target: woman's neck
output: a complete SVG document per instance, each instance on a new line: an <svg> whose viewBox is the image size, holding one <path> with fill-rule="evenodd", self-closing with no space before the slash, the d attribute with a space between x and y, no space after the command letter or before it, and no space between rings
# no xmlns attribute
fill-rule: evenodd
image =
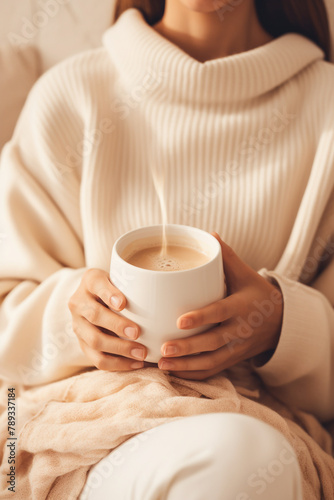
<svg viewBox="0 0 334 500"><path fill-rule="evenodd" d="M272 37L263 29L258 19L255 7L254 0L243 0L238 5L233 7L229 3L224 7L208 12L194 11L182 4L180 0L167 0L164 16L161 21L154 26L157 32L179 47L191 56L201 62L231 55L253 49L270 41Z"/></svg>

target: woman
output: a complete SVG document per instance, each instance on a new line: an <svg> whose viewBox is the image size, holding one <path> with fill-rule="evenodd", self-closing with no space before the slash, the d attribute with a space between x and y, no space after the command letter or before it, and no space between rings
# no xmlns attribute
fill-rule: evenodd
<svg viewBox="0 0 334 500"><path fill-rule="evenodd" d="M145 362L146 348L140 344L140 327L116 314L126 306L126 299L108 279L110 252L116 238L132 228L161 222L151 172L163 171L169 221L214 230L222 248L229 297L198 311L191 311L177 320L181 330L204 324L220 324L204 334L164 344L158 368L185 380L204 380L247 359L272 392L284 402L326 421L334 418L333 210L334 160L332 119L334 106L332 91L334 69L322 59L329 59L328 23L323 1L264 1L169 0L156 2L118 2L118 22L104 35L104 48L75 57L47 74L33 90L14 136L3 155L1 172L2 232L7 235L1 263L3 343L1 353L1 374L27 385L46 383L74 374L82 367L92 366L111 372L135 370L153 365ZM102 482L101 490L87 490L81 498L114 498L222 499L243 498L302 499L301 476L294 451L276 430L257 420L243 415L217 414L189 417L158 427L153 440L145 444L135 457L120 447L127 459L117 475ZM284 467L276 476L265 471L279 456ZM181 447L167 466L158 456L170 454L176 445ZM145 459L153 455L157 457L149 467ZM250 437L260 436L256 447ZM319 483L317 498L324 494Z"/></svg>

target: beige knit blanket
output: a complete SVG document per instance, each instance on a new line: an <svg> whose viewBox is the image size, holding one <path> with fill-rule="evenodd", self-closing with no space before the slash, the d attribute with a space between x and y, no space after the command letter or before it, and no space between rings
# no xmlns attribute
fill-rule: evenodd
<svg viewBox="0 0 334 500"><path fill-rule="evenodd" d="M331 437L313 416L284 406L267 391L246 363L236 369L212 377L204 381L190 381L171 376L154 367L137 371L112 373L92 369L73 377L41 387L22 391L16 402L18 422L18 436L16 450L16 491L14 495L7 491L8 471L7 384L1 384L0 450L1 454L0 485L0 498L20 500L73 500L77 499L84 485L89 469L112 450L132 436L166 422L187 416L215 412L234 412L250 415L270 424L283 434L296 451L303 474L304 500L334 500L334 459L331 455Z"/></svg>

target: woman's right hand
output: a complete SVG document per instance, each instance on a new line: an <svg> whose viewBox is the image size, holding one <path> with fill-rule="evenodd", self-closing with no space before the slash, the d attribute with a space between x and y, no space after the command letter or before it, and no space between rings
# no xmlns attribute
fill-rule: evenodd
<svg viewBox="0 0 334 500"><path fill-rule="evenodd" d="M98 369L109 371L126 371L154 365L143 361L147 355L147 348L139 343L131 341L140 337L140 329L137 325L113 311L122 311L126 305L126 298L111 282L106 271L95 269L90 269L85 272L78 288L69 301L68 305L71 312L73 329L78 338L82 350ZM119 336L128 338L129 340L120 339Z"/></svg>

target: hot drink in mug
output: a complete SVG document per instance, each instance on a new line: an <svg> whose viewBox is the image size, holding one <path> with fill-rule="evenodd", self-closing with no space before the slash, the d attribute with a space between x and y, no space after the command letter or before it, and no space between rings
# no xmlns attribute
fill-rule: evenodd
<svg viewBox="0 0 334 500"><path fill-rule="evenodd" d="M163 225L140 228L129 232L118 239L113 247L110 270L111 281L127 297L127 307L120 313L140 326L141 332L138 342L146 346L149 351L145 361L157 363L162 356L160 349L164 342L200 333L213 325L203 326L185 331L177 328L177 320L179 316L224 298L224 280L221 247L217 240L207 232L189 226L169 225L165 226L166 242L162 245Z"/></svg>

